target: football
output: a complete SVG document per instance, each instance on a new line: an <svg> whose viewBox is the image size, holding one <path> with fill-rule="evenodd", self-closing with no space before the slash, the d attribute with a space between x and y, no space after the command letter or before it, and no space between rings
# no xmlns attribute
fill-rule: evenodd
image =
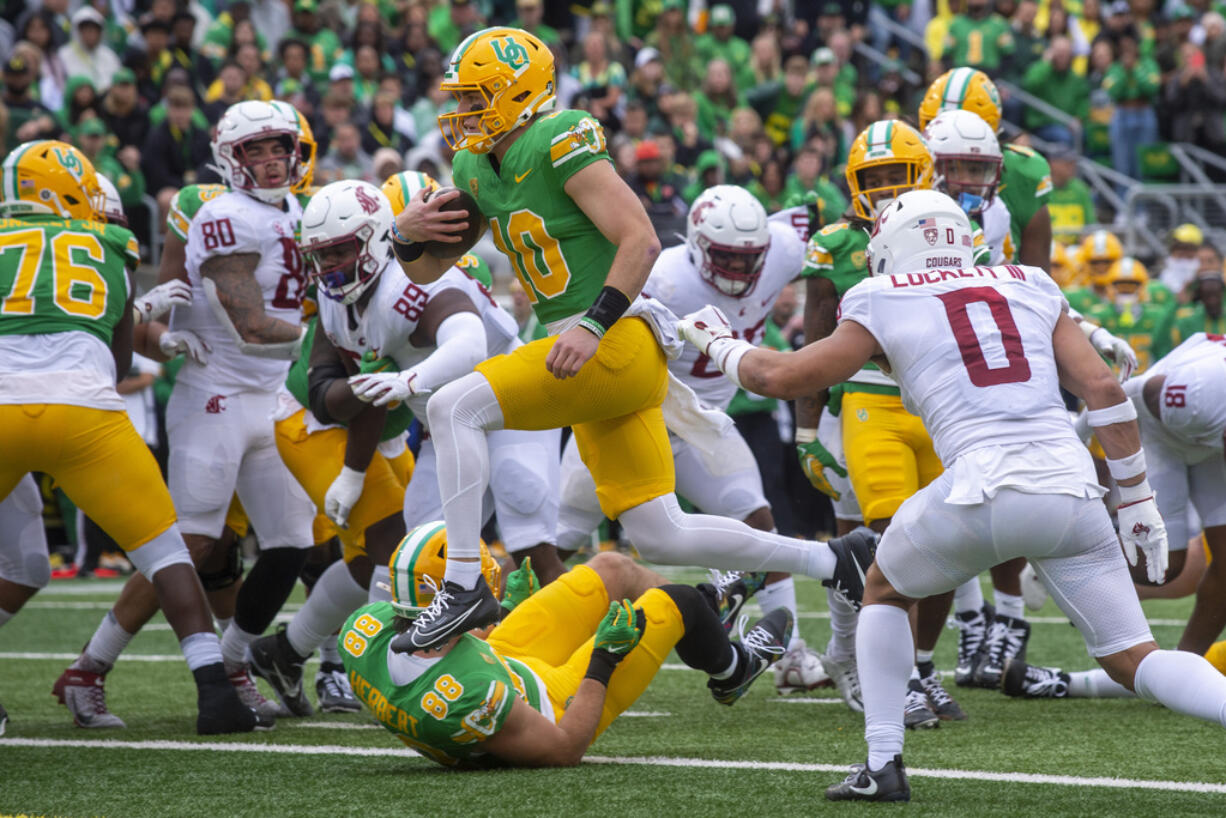
<svg viewBox="0 0 1226 818"><path fill-rule="evenodd" d="M436 258L454 258L466 254L478 241L486 229L486 222L475 200L468 192L452 187L443 187L426 194L427 201L432 197L456 191L460 195L442 206L442 211L467 211L468 228L462 233L460 242L429 241L425 243L424 252Z"/></svg>

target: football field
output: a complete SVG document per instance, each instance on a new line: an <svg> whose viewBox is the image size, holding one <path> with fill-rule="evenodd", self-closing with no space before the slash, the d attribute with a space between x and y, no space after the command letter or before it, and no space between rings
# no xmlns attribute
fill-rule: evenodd
<svg viewBox="0 0 1226 818"><path fill-rule="evenodd" d="M119 590L120 582L71 580L53 583L0 631L0 700L11 715L8 732L0 741L0 815L207 816L395 815L400 816L678 815L765 816L851 813L887 807L825 803L822 791L865 755L861 715L848 711L832 688L789 698L777 696L768 674L733 708L717 705L706 690L705 677L671 658L645 695L596 742L584 764L574 769L456 773L420 758L363 714L282 719L271 733L203 739L194 734L195 690L168 626L160 615L135 639L107 681L109 708L129 724L126 730L90 731L76 728L49 689L83 645ZM971 718L930 731L908 732L905 755L913 792L908 815L1226 815L1226 739L1220 727L1182 717L1138 700L1012 700L995 691L958 689L951 682L957 631L947 630L937 650L937 666ZM1093 667L1078 634L1051 603L1031 616L1030 661L1081 670ZM823 648L829 632L821 586L798 579L801 633L813 647ZM1145 603L1159 644L1173 648L1192 603L1185 601ZM693 582L705 578L697 572L671 571L670 576ZM305 677L313 699L314 660ZM302 603L298 593L281 618Z"/></svg>

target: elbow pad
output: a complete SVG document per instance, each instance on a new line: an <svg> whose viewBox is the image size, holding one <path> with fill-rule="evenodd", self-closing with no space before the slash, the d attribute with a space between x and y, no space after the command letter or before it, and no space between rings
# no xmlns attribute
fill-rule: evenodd
<svg viewBox="0 0 1226 818"><path fill-rule="evenodd" d="M326 394L333 381L347 378L348 373L343 364L340 360L308 368L308 391L309 409L318 421L323 424L333 424L338 422L328 412L326 402Z"/></svg>

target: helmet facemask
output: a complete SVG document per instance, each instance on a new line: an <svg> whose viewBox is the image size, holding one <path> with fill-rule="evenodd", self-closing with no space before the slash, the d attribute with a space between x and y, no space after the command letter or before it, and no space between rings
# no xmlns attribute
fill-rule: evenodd
<svg viewBox="0 0 1226 818"><path fill-rule="evenodd" d="M769 246L739 247L713 243L704 236L699 235L696 240L702 260L700 272L704 279L727 296L744 297L755 287L763 266L766 252Z"/></svg>
<svg viewBox="0 0 1226 818"><path fill-rule="evenodd" d="M892 158L886 161L870 164L855 171L854 176L856 183L852 203L855 213L866 221L873 221L884 208L903 193L922 187L924 169L919 161Z"/></svg>
<svg viewBox="0 0 1226 818"><path fill-rule="evenodd" d="M967 154L940 155L934 159L937 177L936 188L953 198L968 215L977 216L992 202L1000 176L1001 159Z"/></svg>
<svg viewBox="0 0 1226 818"><path fill-rule="evenodd" d="M279 202L299 182L302 165L298 134L288 131L259 133L232 146L232 186L269 203ZM284 177L273 184L261 184L256 173L258 168L284 162ZM267 156L249 159L248 155L255 143L276 140L284 152L276 155L270 150Z"/></svg>
<svg viewBox="0 0 1226 818"><path fill-rule="evenodd" d="M301 248L309 268L311 277L317 281L320 288L328 297L345 305L352 304L360 298L381 271L384 260L377 259L370 251L370 241L374 232L370 225L363 225L354 233L318 242Z"/></svg>

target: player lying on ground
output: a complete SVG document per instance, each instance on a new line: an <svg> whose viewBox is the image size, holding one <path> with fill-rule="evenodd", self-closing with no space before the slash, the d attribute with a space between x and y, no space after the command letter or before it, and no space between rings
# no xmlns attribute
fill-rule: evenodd
<svg viewBox="0 0 1226 818"><path fill-rule="evenodd" d="M1138 547L1145 555L1151 580L1161 580L1167 563L1166 535L1146 475L1133 404L1065 310L1064 297L1041 269L1014 266L970 268L970 221L950 198L929 190L903 194L880 213L869 246L871 278L853 287L842 300L839 326L829 338L789 355L760 349L732 338L720 313L709 307L682 320L678 329L738 384L756 393L785 399L843 379L872 359L897 378L904 398L929 427L946 472L904 504L884 535L867 578L857 642L869 751L867 763L827 790L829 800L909 801L910 789L902 765L903 704L914 652L908 613L917 599L948 591L1000 561L1025 555L1086 640L1087 648L1116 682L1176 711L1226 725L1226 679L1199 655L1158 649L1145 620L1119 546L1135 564ZM1077 438L1058 395L1057 382L1082 398L1121 492L1118 541L1086 450Z"/></svg>
<svg viewBox="0 0 1226 818"><path fill-rule="evenodd" d="M784 651L794 623L786 609L775 609L742 635L740 642L730 641L721 622L713 595L691 586L673 584L621 554L603 553L575 568L518 604L483 640L473 633L460 634L431 649L402 653L391 647L394 637L409 626L441 585L446 556L446 531L441 521L413 529L396 551L391 562L393 601L373 603L356 611L340 635L341 653L355 691L388 730L430 759L447 766L565 766L578 764L592 742L641 695L673 649L685 664L709 674L708 687L718 702L731 706ZM481 544L483 582L494 591L498 582L498 567ZM508 577L508 592L519 583Z"/></svg>

